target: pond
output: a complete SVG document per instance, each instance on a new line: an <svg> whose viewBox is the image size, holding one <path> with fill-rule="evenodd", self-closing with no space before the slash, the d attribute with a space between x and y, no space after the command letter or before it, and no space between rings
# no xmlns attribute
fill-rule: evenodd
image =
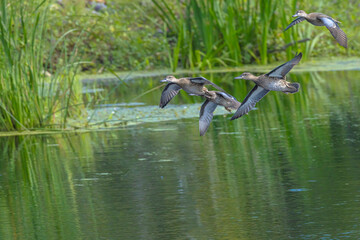
<svg viewBox="0 0 360 240"><path fill-rule="evenodd" d="M0 239L346 239L360 239L360 71L291 72L289 81L301 83L301 89L297 94L270 93L247 115L234 121L229 120L232 115L219 108L205 136L200 137L198 127L198 112L203 99L183 93L175 97L165 109L158 109L161 87L139 97L144 92L160 85L160 77L143 77L128 81L127 86L116 81L89 83L84 86L86 94L107 99L88 111L92 122L101 129L80 133L69 133L28 136L0 137ZM242 101L248 91L253 87L253 83L233 79L240 72L202 74Z"/></svg>

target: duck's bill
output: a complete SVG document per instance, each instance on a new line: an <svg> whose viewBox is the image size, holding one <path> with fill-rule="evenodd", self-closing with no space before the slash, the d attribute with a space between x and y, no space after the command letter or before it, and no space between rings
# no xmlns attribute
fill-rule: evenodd
<svg viewBox="0 0 360 240"><path fill-rule="evenodd" d="M164 79L162 80L159 81L161 82L168 82L168 80Z"/></svg>
<svg viewBox="0 0 360 240"><path fill-rule="evenodd" d="M294 15L291 16L293 17L298 17L298 15L296 14Z"/></svg>
<svg viewBox="0 0 360 240"><path fill-rule="evenodd" d="M239 77L235 77L234 79L242 79L242 76L237 76Z"/></svg>

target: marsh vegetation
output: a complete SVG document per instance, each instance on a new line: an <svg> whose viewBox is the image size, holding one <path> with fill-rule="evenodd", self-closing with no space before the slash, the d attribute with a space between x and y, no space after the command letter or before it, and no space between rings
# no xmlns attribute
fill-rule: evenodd
<svg viewBox="0 0 360 240"><path fill-rule="evenodd" d="M108 1L106 10L96 12L84 2L62 1L62 5L52 1L11 1L5 0L1 2L0 69L0 90L2 95L0 109L0 130L5 131L17 130L23 131L47 128L72 128L89 126L87 109L108 101L106 96L102 99L90 94L83 94L81 83L78 77L80 72L95 73L106 73L116 75L115 71L128 70L129 74L118 79L118 88L127 89L124 79L141 70L170 69L174 72L189 68L193 71L215 69L222 67L236 67L245 64L264 64L276 62L280 59L289 59L297 52L303 52L305 61L324 56L346 57L359 55L359 32L357 31L359 10L356 1L349 1L346 5L335 1L330 7L322 0L310 5L313 9L321 9L341 20L350 40L348 51L335 46L331 37L323 36L322 30L303 24L283 33L282 29L291 21L291 16L295 10L309 5L307 1L247 1L243 0L229 1L171 1L161 0L126 2L118 0ZM150 88L145 88L139 95L145 94ZM83 124L75 124L74 118Z"/></svg>

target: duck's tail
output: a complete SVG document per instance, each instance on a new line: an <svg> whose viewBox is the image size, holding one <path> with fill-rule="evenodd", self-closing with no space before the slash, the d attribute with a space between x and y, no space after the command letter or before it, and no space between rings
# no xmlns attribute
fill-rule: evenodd
<svg viewBox="0 0 360 240"><path fill-rule="evenodd" d="M291 86L289 93L295 93L299 91L300 85L301 84L294 82L296 83L292 83L288 84Z"/></svg>

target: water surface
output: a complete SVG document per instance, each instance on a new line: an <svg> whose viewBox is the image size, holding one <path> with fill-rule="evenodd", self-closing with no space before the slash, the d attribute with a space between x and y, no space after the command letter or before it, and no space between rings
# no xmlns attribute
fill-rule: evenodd
<svg viewBox="0 0 360 240"><path fill-rule="evenodd" d="M218 112L205 136L201 138L198 133L198 112L202 99L182 94L174 99L167 109L159 110L157 106L161 88L134 100L140 93L159 85L158 78L142 78L128 82L128 88L120 84L99 84L84 87L104 90L85 94L107 94L107 100L90 109L94 123L102 122L111 128L85 133L78 133L34 136L0 137L0 145L3 150L0 155L0 239L360 239L360 71L337 71L290 74L289 80L300 82L301 92L291 95L271 92L257 105L258 109L235 121L229 121L230 115L224 115L225 111ZM206 76L230 92L241 101L253 86L251 82L232 80L237 73L220 73Z"/></svg>

